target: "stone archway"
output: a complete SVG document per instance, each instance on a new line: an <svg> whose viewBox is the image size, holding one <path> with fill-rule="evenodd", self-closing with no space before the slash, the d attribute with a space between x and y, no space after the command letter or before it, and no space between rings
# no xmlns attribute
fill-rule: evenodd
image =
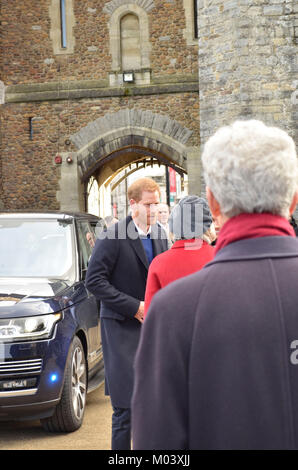
<svg viewBox="0 0 298 470"><path fill-rule="evenodd" d="M95 174L100 185L114 173L121 168L142 158L145 154L158 160L162 163L188 173L190 191L193 192L194 182L196 186L196 193L200 194L200 171L199 148L186 146L193 132L167 116L136 109L125 109L114 113L108 114L92 122L70 137L70 139L77 149L77 153L72 153L72 159L77 165L72 166L73 192L78 191L77 195L69 193L69 184L65 186L63 182L63 166L61 172L60 190L58 196L62 210L84 210L84 187L87 180ZM69 172L64 176L69 182L70 176Z"/></svg>

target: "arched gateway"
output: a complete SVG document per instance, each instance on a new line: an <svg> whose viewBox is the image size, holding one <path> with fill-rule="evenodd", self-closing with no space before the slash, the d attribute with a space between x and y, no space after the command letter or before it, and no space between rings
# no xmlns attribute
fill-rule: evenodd
<svg viewBox="0 0 298 470"><path fill-rule="evenodd" d="M70 173L69 168L64 172L62 167L60 189L58 196L62 210L84 210L86 206L84 194L89 177L94 176L100 186L113 175L131 164L151 157L161 163L172 167L181 173L189 173L189 186L190 192L200 193L200 173L198 165L199 160L198 155L199 151L198 147L190 147L186 145L193 132L167 116L154 113L148 110L144 111L135 109L125 109L114 113L108 114L91 122L69 138L78 150L70 155L74 163Z"/></svg>

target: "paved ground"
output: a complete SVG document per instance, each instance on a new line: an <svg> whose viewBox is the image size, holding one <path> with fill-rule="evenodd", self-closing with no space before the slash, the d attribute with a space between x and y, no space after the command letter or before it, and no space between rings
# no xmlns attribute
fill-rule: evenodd
<svg viewBox="0 0 298 470"><path fill-rule="evenodd" d="M111 434L111 420L112 410L109 398L104 396L104 385L98 389L89 394L85 414L83 426L78 431L68 434L54 434L45 432L38 421L30 422L0 422L0 449L5 450L106 450L110 450Z"/></svg>

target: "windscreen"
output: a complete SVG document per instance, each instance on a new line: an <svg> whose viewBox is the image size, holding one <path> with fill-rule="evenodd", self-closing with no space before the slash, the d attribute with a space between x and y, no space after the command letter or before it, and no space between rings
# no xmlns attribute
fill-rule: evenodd
<svg viewBox="0 0 298 470"><path fill-rule="evenodd" d="M53 219L8 219L0 218L0 277L36 277L59 278L68 279L70 271L73 267L72 244L72 237L71 235L72 225Z"/></svg>

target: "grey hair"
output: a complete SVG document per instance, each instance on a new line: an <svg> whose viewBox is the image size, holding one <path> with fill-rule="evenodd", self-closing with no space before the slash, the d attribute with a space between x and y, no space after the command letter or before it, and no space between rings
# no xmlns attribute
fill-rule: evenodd
<svg viewBox="0 0 298 470"><path fill-rule="evenodd" d="M285 217L289 215L288 211L294 195L297 190L297 156L294 141L286 132L278 128L266 126L262 121L253 120L246 121L236 121L232 125L220 128L206 143L202 157L205 180L219 204L223 214L229 217L235 216L241 213L256 213L267 212Z"/></svg>

